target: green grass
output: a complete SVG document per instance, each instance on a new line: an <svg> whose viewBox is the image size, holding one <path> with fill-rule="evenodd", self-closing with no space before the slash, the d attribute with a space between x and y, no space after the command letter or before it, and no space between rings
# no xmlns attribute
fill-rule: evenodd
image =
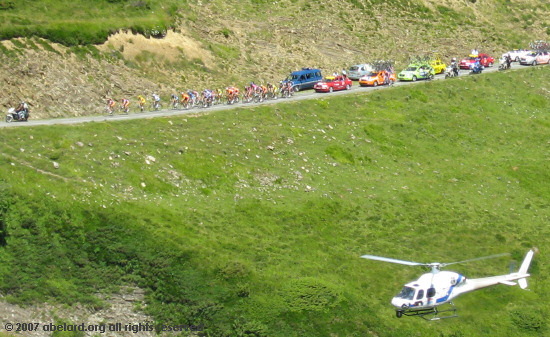
<svg viewBox="0 0 550 337"><path fill-rule="evenodd" d="M148 0L108 0L86 1L82 0L70 1L46 0L37 1L31 0L20 0L16 1L7 1L12 5L5 8L0 7L0 16L3 20L0 24L0 39L8 39L20 37L40 37L69 46L102 43L107 39L108 35L120 29L130 29L148 36L154 36L172 26L177 15L175 8L176 4L183 6L185 2L173 0L168 1Z"/></svg>
<svg viewBox="0 0 550 337"><path fill-rule="evenodd" d="M11 302L24 303L47 301L103 306L94 296L97 291L112 292L120 285L131 284L146 289L147 312L160 322L183 324L204 324L210 336L527 336L548 334L549 269L544 262L548 249L550 104L548 67L431 82L362 94L218 112L194 118L186 116L81 125L0 129L3 147L0 162L0 290ZM360 259L361 254L373 254L423 262L454 261L508 251L517 262L533 245L540 249L531 268L530 293L515 287L498 286L457 298L460 318L434 323L409 318L397 319L389 302L403 284L422 274L422 270ZM503 258L451 267L471 278L507 273L510 259ZM53 159L61 165L54 170Z"/></svg>

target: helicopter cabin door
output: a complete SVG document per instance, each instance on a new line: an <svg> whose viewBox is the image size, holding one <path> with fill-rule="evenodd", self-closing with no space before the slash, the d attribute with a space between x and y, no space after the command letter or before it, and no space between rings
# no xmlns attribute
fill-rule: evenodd
<svg viewBox="0 0 550 337"><path fill-rule="evenodd" d="M417 292L415 300L414 306L423 306L424 304L424 291L423 289L419 289Z"/></svg>

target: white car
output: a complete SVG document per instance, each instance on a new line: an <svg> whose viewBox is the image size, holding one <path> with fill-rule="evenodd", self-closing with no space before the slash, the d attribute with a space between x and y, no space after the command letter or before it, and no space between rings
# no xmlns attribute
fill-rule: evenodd
<svg viewBox="0 0 550 337"><path fill-rule="evenodd" d="M533 51L530 50L520 49L515 49L513 50L502 54L502 58L503 58L507 55L510 55L512 62L520 62L520 59Z"/></svg>
<svg viewBox="0 0 550 337"><path fill-rule="evenodd" d="M347 76L351 79L354 80L358 80L363 76L367 75L374 71L374 68L369 64L357 64L359 65L354 65L349 68Z"/></svg>
<svg viewBox="0 0 550 337"><path fill-rule="evenodd" d="M548 63L550 59L550 56L548 52L531 52L525 56L520 58L520 64L525 65L530 65L534 66L538 64L541 64Z"/></svg>

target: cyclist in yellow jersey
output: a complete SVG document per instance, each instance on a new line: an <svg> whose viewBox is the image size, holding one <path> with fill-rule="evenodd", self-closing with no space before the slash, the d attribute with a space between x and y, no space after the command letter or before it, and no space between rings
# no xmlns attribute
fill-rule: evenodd
<svg viewBox="0 0 550 337"><path fill-rule="evenodd" d="M141 112L143 112L145 107L146 102L145 98L141 95L139 95L138 98L140 108Z"/></svg>

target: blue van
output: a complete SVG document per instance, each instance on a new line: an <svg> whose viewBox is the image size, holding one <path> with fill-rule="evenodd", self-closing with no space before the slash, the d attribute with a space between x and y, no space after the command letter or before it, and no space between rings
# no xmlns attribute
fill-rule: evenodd
<svg viewBox="0 0 550 337"><path fill-rule="evenodd" d="M294 91L297 91L305 89L309 89L313 88L315 84L323 79L321 72L319 69L306 68L302 68L302 70L292 72L283 82L284 83L290 81L293 83L293 87Z"/></svg>

